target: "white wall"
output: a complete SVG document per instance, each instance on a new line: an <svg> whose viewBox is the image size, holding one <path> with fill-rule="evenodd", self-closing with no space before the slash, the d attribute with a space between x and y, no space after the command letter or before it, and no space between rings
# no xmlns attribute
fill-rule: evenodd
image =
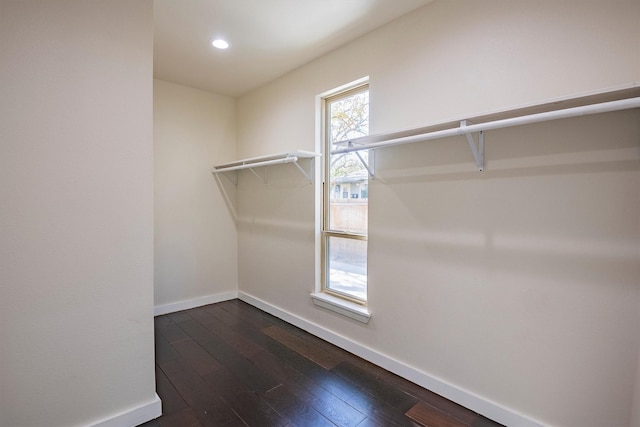
<svg viewBox="0 0 640 427"><path fill-rule="evenodd" d="M637 27L638 3L634 0L553 2L548 0L532 2L487 1L479 2L456 0L433 2L413 13L315 61L239 100L238 157L290 150L291 146L313 148L313 139L308 129L314 125L314 117L307 112L313 108L313 96L367 75L371 75L371 131L376 133L407 129L483 113L611 88L640 80L640 44Z"/></svg>
<svg viewBox="0 0 640 427"><path fill-rule="evenodd" d="M632 404L633 405L632 410L631 421L630 425L634 427L640 426L640 349L638 352L638 363L636 369L635 386Z"/></svg>
<svg viewBox="0 0 640 427"><path fill-rule="evenodd" d="M4 1L0 2L0 420L1 426L71 426L92 424L152 403L155 399L153 332L152 59L152 1Z"/></svg>
<svg viewBox="0 0 640 427"><path fill-rule="evenodd" d="M487 136L486 172L477 173L465 139L454 139L381 150L377 155L377 179L370 183L369 303L373 318L367 326L315 308L308 295L314 288L314 191L290 165L270 169L268 186L243 173L238 189L239 290L522 416L544 424L566 426L625 426L630 424L638 354L640 263L640 194L639 115L638 110L490 132ZM640 82L640 4L636 1L598 2L475 2L470 0L434 2L238 100L238 156L243 157L315 147L315 95L369 74L370 78L372 131L398 130Z"/></svg>
<svg viewBox="0 0 640 427"><path fill-rule="evenodd" d="M210 172L212 164L227 162L235 159L235 101L230 98L155 79L154 84L154 147L155 279L155 303L158 307L237 291L237 234L233 214L235 207L235 187L224 177L218 184ZM223 188L229 198L227 202Z"/></svg>

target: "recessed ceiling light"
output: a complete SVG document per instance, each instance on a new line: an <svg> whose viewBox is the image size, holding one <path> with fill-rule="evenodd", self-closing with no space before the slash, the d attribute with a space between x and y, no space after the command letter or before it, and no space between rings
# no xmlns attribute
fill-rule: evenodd
<svg viewBox="0 0 640 427"><path fill-rule="evenodd" d="M217 48L220 49L226 49L229 47L229 43L226 41L222 39L216 39L211 42L212 46Z"/></svg>

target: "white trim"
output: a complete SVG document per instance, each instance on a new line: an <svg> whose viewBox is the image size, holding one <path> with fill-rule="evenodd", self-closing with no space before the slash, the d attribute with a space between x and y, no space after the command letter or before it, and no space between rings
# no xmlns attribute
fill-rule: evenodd
<svg viewBox="0 0 640 427"><path fill-rule="evenodd" d="M178 302L154 306L154 316L157 316L207 305L234 299L239 297L237 291L229 291L226 292L200 297L192 299L179 301Z"/></svg>
<svg viewBox="0 0 640 427"><path fill-rule="evenodd" d="M137 426L159 417L162 415L162 404L159 396L155 393L155 397L152 401L123 412L111 417L103 419L97 422L90 424L91 427L112 427L133 426Z"/></svg>
<svg viewBox="0 0 640 427"><path fill-rule="evenodd" d="M309 321L260 299L240 291L237 295L239 299L296 326L333 344L381 367L465 407L504 425L523 427L540 427L544 424L508 408L447 382L442 379L419 370L389 356L350 339L315 323Z"/></svg>
<svg viewBox="0 0 640 427"><path fill-rule="evenodd" d="M326 266L325 256L329 256L324 252L326 240L323 223L328 208L325 204L325 192L324 185L327 178L327 163L330 156L327 145L327 100L341 95L351 91L363 91L369 92L370 84L370 77L366 75L350 82L316 95L315 102L315 150L325 157L316 161L316 173L314 197L314 232L315 254L314 273L315 277L314 292L311 297L314 305L333 311L364 323L369 323L370 316L367 310L353 310L343 301L339 302L330 298L322 298L327 295L322 293L325 285L323 281L323 270ZM314 298L315 294L319 298ZM324 281L329 280L325 277Z"/></svg>
<svg viewBox="0 0 640 427"><path fill-rule="evenodd" d="M322 98L327 98L337 94L343 92L350 90L359 86L364 85L369 83L370 78L367 74L367 76L362 77L348 83L342 85L338 87L328 90L317 95L317 97Z"/></svg>
<svg viewBox="0 0 640 427"><path fill-rule="evenodd" d="M371 314L366 307L355 303L320 292L311 293L312 302L317 306L340 314L363 323L368 324L371 317Z"/></svg>

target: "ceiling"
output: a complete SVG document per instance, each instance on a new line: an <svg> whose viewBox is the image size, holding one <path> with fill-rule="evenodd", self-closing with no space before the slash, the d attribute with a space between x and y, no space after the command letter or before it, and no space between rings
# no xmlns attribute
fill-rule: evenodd
<svg viewBox="0 0 640 427"><path fill-rule="evenodd" d="M228 96L237 97L263 85L316 58L374 29L426 4L433 0L169 0L154 0L154 77ZM226 50L214 49L209 42L216 38L224 38L232 45Z"/></svg>

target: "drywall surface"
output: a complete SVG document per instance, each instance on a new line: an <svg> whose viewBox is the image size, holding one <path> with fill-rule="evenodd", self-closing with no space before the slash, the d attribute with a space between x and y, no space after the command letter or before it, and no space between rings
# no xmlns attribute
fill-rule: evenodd
<svg viewBox="0 0 640 427"><path fill-rule="evenodd" d="M558 426L627 426L631 421L639 341L640 233L640 118L637 110L487 132L486 172L478 173L465 138L377 150L376 175L369 188L369 306L373 316L368 326L313 307L308 294L315 290L316 265L314 191L289 165L271 168L267 186L247 173L241 174L238 189L239 290L532 420ZM592 2L436 1L238 100L238 156L247 157L295 149L316 149L316 95L364 76L370 76L371 132L398 130L632 84L637 81L640 4L636 1Z"/></svg>
<svg viewBox="0 0 640 427"><path fill-rule="evenodd" d="M36 1L0 1L0 289L0 426L68 426L89 425L155 401L153 330L152 61L152 1L67 1L56 2Z"/></svg>
<svg viewBox="0 0 640 427"><path fill-rule="evenodd" d="M630 426L635 427L640 426L640 352L639 350L638 360L638 364L636 369L635 382L635 389L633 399L631 421Z"/></svg>
<svg viewBox="0 0 640 427"><path fill-rule="evenodd" d="M154 259L155 305L164 305L230 291L237 289L237 236L233 213L235 209L235 185L223 177L218 183L210 171L212 164L235 160L235 100L229 98L155 79L154 84L154 208L155 224Z"/></svg>
<svg viewBox="0 0 640 427"><path fill-rule="evenodd" d="M371 133L379 133L408 129L479 114L617 87L639 81L640 36L637 24L640 6L635 0L553 2L549 0L533 2L486 1L480 2L456 0L452 1L436 1L337 50L244 97L239 100L238 157L245 157L289 150L291 146L313 148L313 141L307 129L315 123L308 111L313 108L311 97L367 75L371 75ZM272 107L268 112L264 110L265 103Z"/></svg>

